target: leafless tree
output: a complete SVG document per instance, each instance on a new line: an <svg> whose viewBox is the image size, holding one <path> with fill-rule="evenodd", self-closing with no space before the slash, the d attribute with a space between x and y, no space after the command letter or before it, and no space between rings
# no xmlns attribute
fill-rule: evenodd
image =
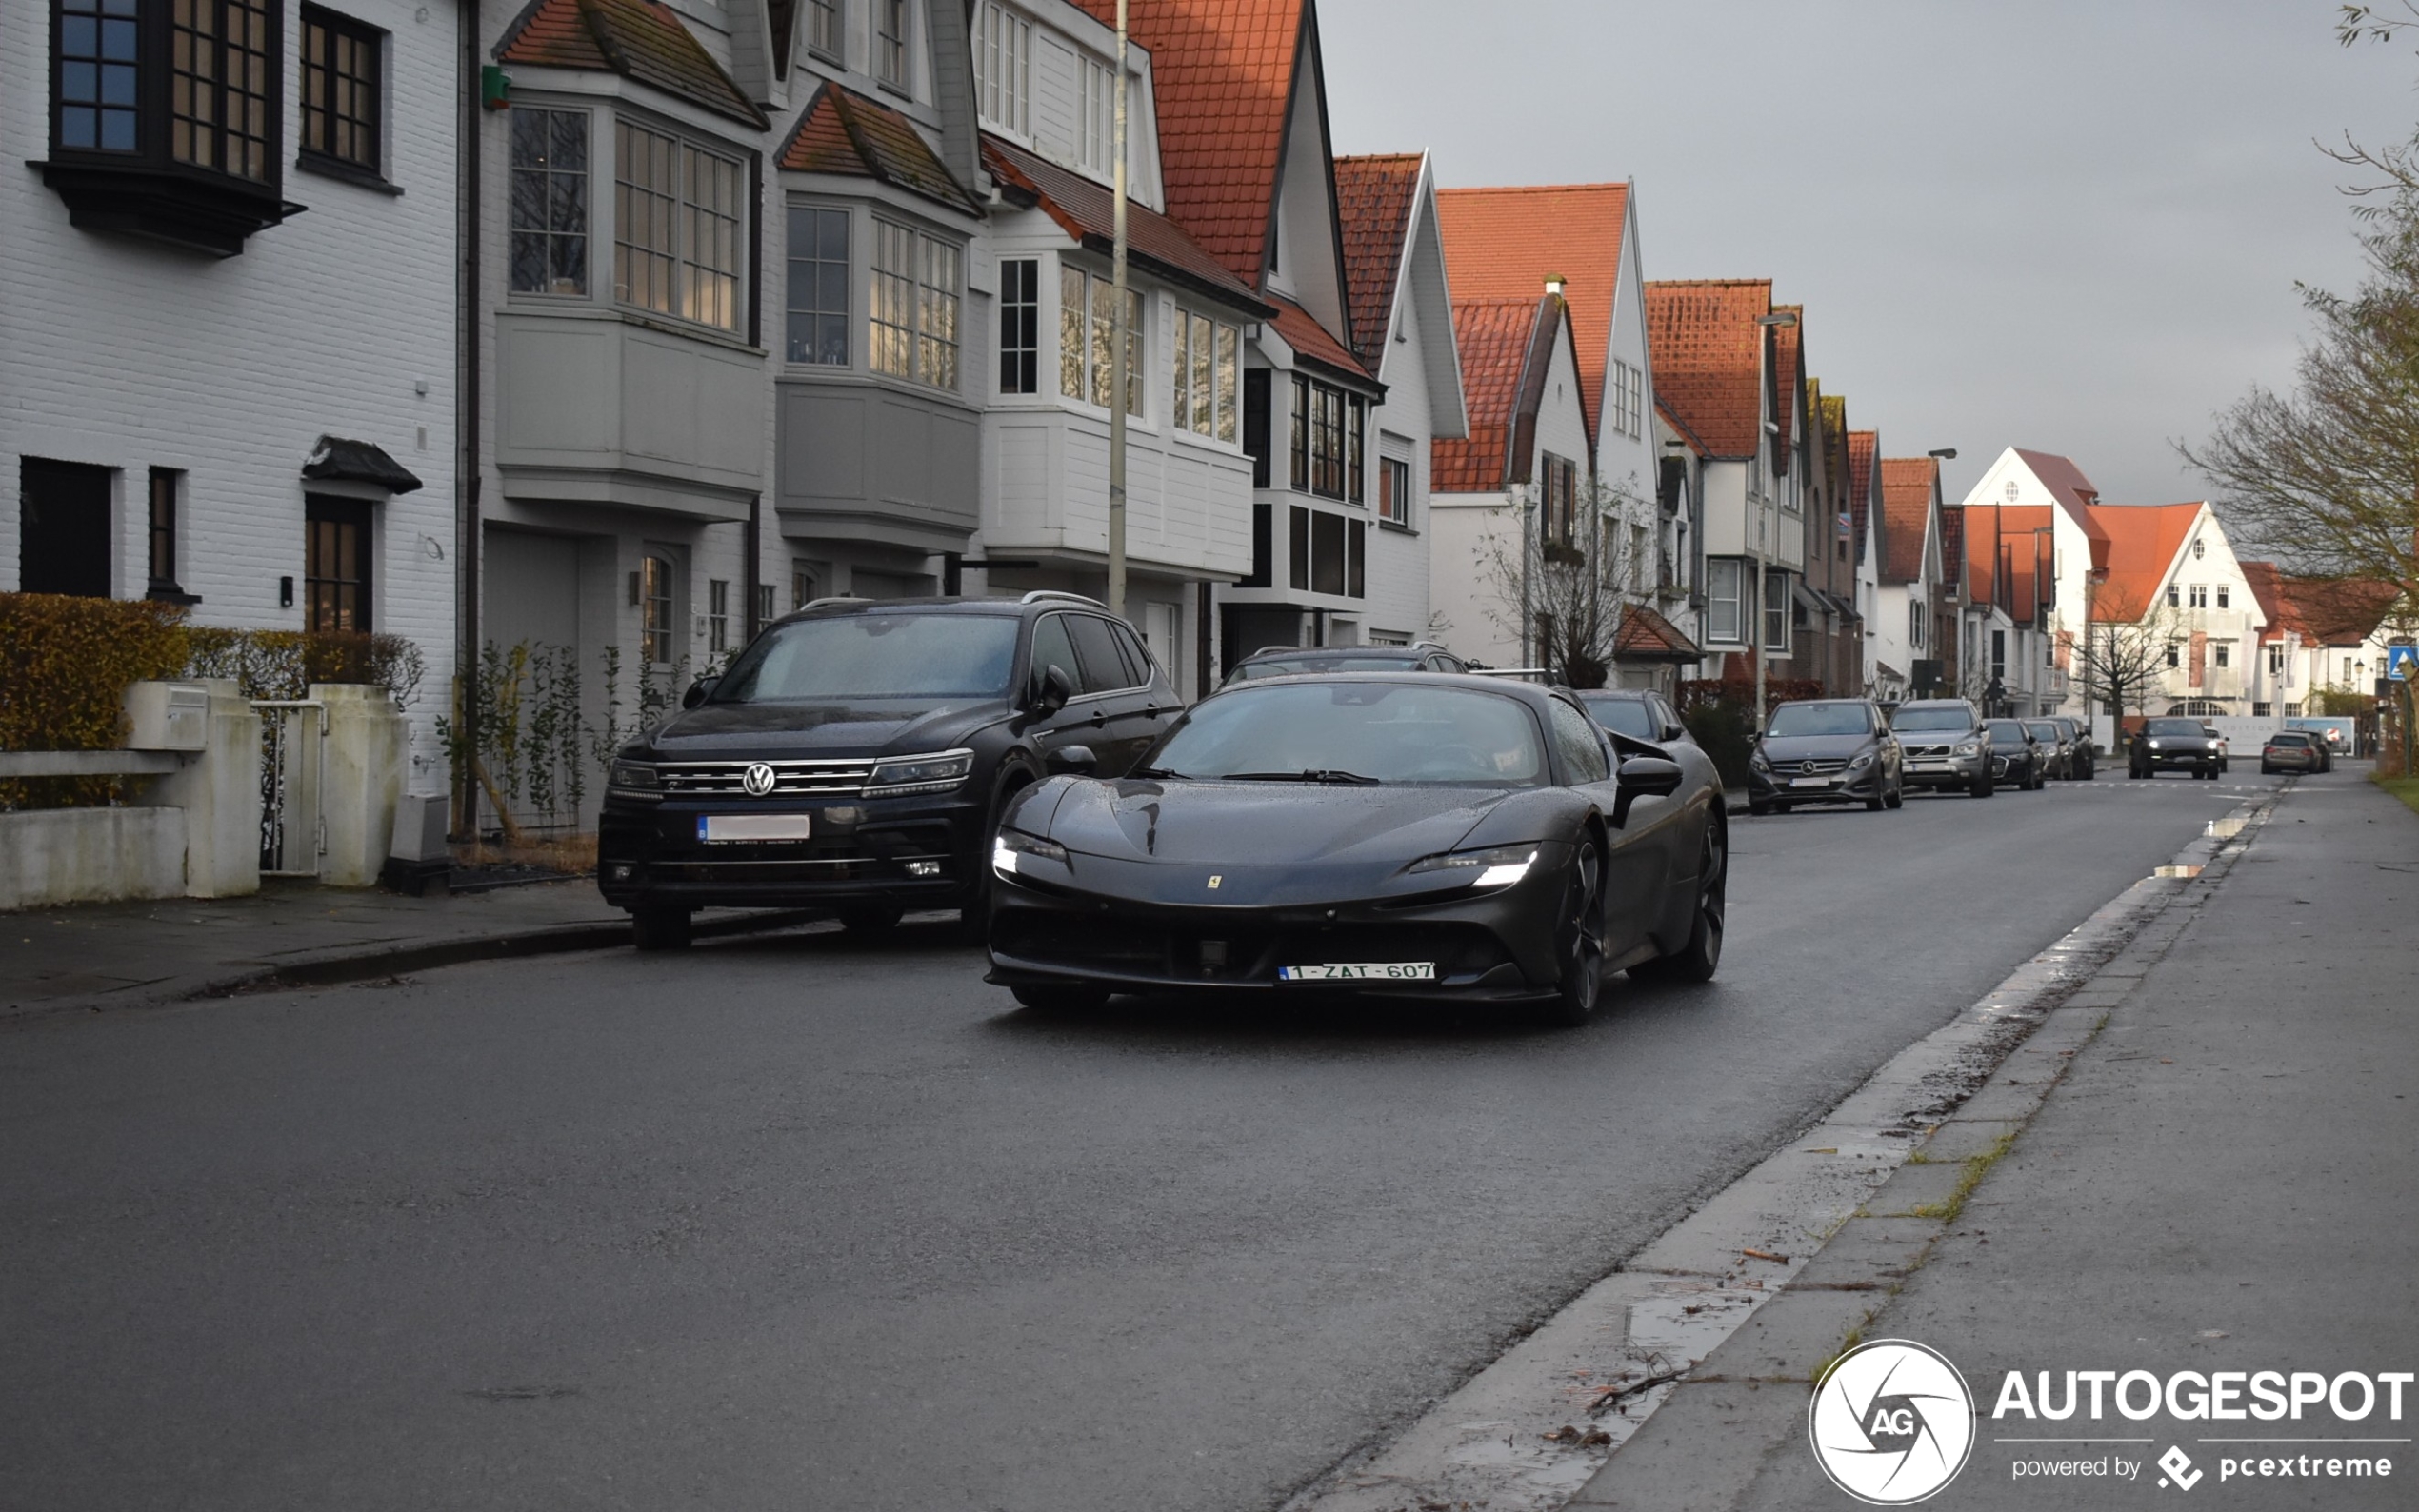
<svg viewBox="0 0 2419 1512"><path fill-rule="evenodd" d="M1624 612L1637 601L1638 569L1628 527L1649 506L1637 489L1590 478L1581 485L1568 541L1547 528L1536 486L1520 486L1508 491L1509 507L1479 544L1479 575L1489 594L1488 618L1556 681L1576 688L1603 687L1610 671Z"/></svg>
<svg viewBox="0 0 2419 1512"><path fill-rule="evenodd" d="M2177 611L2162 603L2141 612L2131 604L2098 604L2081 640L2072 648L2072 675L2081 685L2090 710L2110 712L2120 723L2128 712L2148 713L2152 693L2162 690L2169 668L2168 657L2170 647L2187 637Z"/></svg>

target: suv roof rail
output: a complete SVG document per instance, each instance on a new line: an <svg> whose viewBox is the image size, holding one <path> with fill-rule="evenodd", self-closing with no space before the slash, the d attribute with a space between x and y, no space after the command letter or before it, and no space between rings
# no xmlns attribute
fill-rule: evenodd
<svg viewBox="0 0 2419 1512"><path fill-rule="evenodd" d="M1036 589L1023 594L1019 602L1023 604L1032 604L1046 602L1069 602L1105 610L1107 606L1097 599L1063 590Z"/></svg>
<svg viewBox="0 0 2419 1512"><path fill-rule="evenodd" d="M802 612L838 604L873 602L860 596L850 594L821 597L809 602L796 612Z"/></svg>

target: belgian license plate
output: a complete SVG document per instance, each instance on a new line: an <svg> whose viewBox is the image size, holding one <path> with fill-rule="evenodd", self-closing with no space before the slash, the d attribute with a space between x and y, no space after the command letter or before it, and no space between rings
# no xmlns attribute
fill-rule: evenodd
<svg viewBox="0 0 2419 1512"><path fill-rule="evenodd" d="M1433 981L1436 975L1434 962L1400 963L1325 964L1278 967L1279 980L1290 982L1381 980L1405 981Z"/></svg>
<svg viewBox="0 0 2419 1512"><path fill-rule="evenodd" d="M1909 764L1909 769L1919 771L1945 771L1950 769L1950 764L1946 761L1920 761Z"/></svg>
<svg viewBox="0 0 2419 1512"><path fill-rule="evenodd" d="M1831 779L1826 776L1802 776L1792 780L1791 786L1798 787L1824 786L1830 785Z"/></svg>
<svg viewBox="0 0 2419 1512"><path fill-rule="evenodd" d="M700 815L697 819L697 840L709 844L779 842L803 842L810 838L810 815L804 813L782 814L721 814Z"/></svg>

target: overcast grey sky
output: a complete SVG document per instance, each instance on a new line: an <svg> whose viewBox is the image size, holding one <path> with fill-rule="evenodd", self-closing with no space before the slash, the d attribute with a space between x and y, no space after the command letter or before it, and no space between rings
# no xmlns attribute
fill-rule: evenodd
<svg viewBox="0 0 2419 1512"><path fill-rule="evenodd" d="M2160 503L2204 496L2168 442L2205 435L2211 416L2255 382L2285 387L2307 324L2293 282L2348 288L2359 270L2340 169L2317 152L2312 138L2402 139L2419 117L2417 45L2338 47L2333 0L1998 0L1643 4L1590 0L1319 0L1332 129L1340 152L1431 149L1445 186L1635 180L1647 277L1770 276L1783 302L1804 303L1809 368L1892 456L1957 446L1946 481L1954 501L2007 444L2070 454L2111 502Z"/></svg>

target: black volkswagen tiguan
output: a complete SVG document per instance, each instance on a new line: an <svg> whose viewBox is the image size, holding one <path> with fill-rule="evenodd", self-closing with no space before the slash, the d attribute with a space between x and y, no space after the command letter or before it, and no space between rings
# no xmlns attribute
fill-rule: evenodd
<svg viewBox="0 0 2419 1512"><path fill-rule="evenodd" d="M1132 628L1090 599L1045 591L1015 600L822 601L766 628L719 677L691 686L683 712L622 748L611 766L599 834L598 883L607 902L630 910L639 949L687 945L694 909L710 906L829 906L850 929L886 929L910 907L959 907L978 929L989 896L989 846L1002 805L1018 788L1056 770L1122 775L1175 717L1181 700Z"/></svg>

